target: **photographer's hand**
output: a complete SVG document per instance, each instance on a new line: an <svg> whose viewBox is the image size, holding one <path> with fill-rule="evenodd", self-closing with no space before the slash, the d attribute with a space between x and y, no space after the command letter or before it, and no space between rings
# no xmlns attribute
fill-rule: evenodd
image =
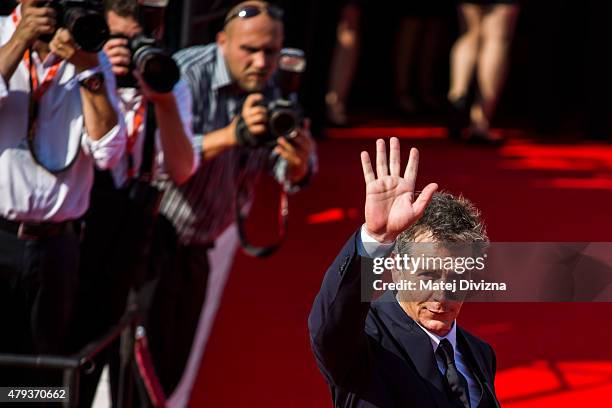
<svg viewBox="0 0 612 408"><path fill-rule="evenodd" d="M376 164L378 179L372 168L369 154L365 151L361 153L361 161L366 185L365 224L368 234L381 243L393 243L398 235L413 224L421 217L438 186L434 183L427 185L416 199L415 188L419 157L418 149L411 149L408 163L403 178L400 175L400 146L398 138L391 138L390 145L390 160L387 164L386 148L384 140L380 139L376 141Z"/></svg>
<svg viewBox="0 0 612 408"><path fill-rule="evenodd" d="M4 46L0 47L0 75L8 82L12 76L23 57L24 52L32 45L40 35L54 33L56 22L56 14L54 9L47 7L35 7L42 0L23 0L21 8L21 18L10 40Z"/></svg>
<svg viewBox="0 0 612 408"><path fill-rule="evenodd" d="M17 40L24 43L26 47L31 46L40 35L49 34L54 32L56 25L56 13L54 9L49 7L37 7L37 3L42 3L42 0L23 0L21 10L21 18L13 36Z"/></svg>
<svg viewBox="0 0 612 408"><path fill-rule="evenodd" d="M99 59L97 53L91 53L81 50L76 44L70 32L64 28L58 29L49 45L51 52L61 59L69 62L76 67L77 72L81 72L95 67L99 65Z"/></svg>
<svg viewBox="0 0 612 408"><path fill-rule="evenodd" d="M256 137L265 134L267 131L268 115L267 108L259 104L264 100L264 96L260 93L253 93L248 96L244 102L241 115L251 134Z"/></svg>
<svg viewBox="0 0 612 408"><path fill-rule="evenodd" d="M132 56L128 46L128 40L124 38L113 38L105 43L103 50L107 56L112 66L113 73L118 76L123 76L128 74Z"/></svg>
<svg viewBox="0 0 612 408"><path fill-rule="evenodd" d="M277 139L277 145L273 150L288 162L288 172L287 177L290 182L295 185L300 183L308 175L309 167L310 157L315 148L315 143L311 136L310 129L310 119L304 120L304 127L295 131L293 135L288 139L283 137Z"/></svg>

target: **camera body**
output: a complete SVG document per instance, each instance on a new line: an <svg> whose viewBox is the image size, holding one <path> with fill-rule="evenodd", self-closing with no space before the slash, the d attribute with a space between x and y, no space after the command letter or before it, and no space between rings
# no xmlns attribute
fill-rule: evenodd
<svg viewBox="0 0 612 408"><path fill-rule="evenodd" d="M39 3L39 6L51 7L56 10L57 27L63 27L69 30L78 46L83 50L87 52L97 52L101 50L103 46L109 38L109 29L104 16L104 6L102 0L50 0L45 3ZM43 42L50 42L54 34L39 37Z"/></svg>
<svg viewBox="0 0 612 408"><path fill-rule="evenodd" d="M170 55L166 52L155 38L140 34L131 39L123 35L113 35L112 38L123 38L128 39L128 46L132 55L132 60L130 66L130 71L126 76L117 77L117 86L121 88L137 88L137 82L132 73L135 68L140 72L144 81L156 92L163 93L170 92L180 79L180 72L178 67Z"/></svg>
<svg viewBox="0 0 612 408"><path fill-rule="evenodd" d="M265 101L263 105L267 108L268 114L268 133L262 137L257 138L261 145L272 147L276 145L276 138L281 137L290 138L293 132L300 127L303 119L302 109L296 99L290 98L280 97L270 101Z"/></svg>
<svg viewBox="0 0 612 408"><path fill-rule="evenodd" d="M268 114L268 131L265 135L249 138L255 147L273 147L277 144L276 140L280 137L290 139L294 131L300 127L303 120L303 111L298 101L298 93L300 85L301 76L305 69L306 63L305 55L303 51L295 48L284 48L281 52L279 59L279 67L277 73L277 79L279 90L279 95L274 99L266 99L262 102L262 106L266 107Z"/></svg>

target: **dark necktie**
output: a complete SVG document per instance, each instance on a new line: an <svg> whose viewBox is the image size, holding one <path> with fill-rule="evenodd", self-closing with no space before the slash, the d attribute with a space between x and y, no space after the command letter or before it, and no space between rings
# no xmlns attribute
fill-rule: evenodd
<svg viewBox="0 0 612 408"><path fill-rule="evenodd" d="M445 375L452 400L458 403L465 408L470 408L469 390L467 381L463 375L458 370L455 363L453 347L447 339L442 339L435 353L442 358L445 368Z"/></svg>

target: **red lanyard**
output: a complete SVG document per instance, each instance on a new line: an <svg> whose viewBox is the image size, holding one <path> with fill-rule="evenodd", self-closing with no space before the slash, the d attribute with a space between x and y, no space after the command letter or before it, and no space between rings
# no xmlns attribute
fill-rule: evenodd
<svg viewBox="0 0 612 408"><path fill-rule="evenodd" d="M128 135L127 148L127 153L132 156L134 145L135 145L140 128L144 120L145 112L147 103L143 96L140 105L134 115L132 132ZM131 160L128 171L128 177L133 178L136 172L133 166L133 162Z"/></svg>
<svg viewBox="0 0 612 408"><path fill-rule="evenodd" d="M56 76L59 68L62 62L61 60L57 62L49 68L47 74L41 84L39 81L36 67L33 66L30 49L27 49L24 54L23 61L31 76L32 80L32 90L34 98L38 103L46 91L47 91L53 80ZM21 17L17 15L17 9L14 9L11 15L16 28L19 23Z"/></svg>

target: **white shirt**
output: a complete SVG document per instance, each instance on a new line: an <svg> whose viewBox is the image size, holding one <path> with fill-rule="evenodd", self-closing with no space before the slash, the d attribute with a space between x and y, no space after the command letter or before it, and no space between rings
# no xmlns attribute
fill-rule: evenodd
<svg viewBox="0 0 612 408"><path fill-rule="evenodd" d="M174 87L173 92L185 134L192 141L194 157L193 168L189 174L193 174L199 165L201 147L194 139L192 129L192 98L190 90L184 81L180 80ZM119 88L117 92L119 97L119 106L122 112L128 135L132 135L135 124L135 117L142 103L143 98L137 88ZM137 175L141 166L145 135L146 109L144 109L144 117L140 123L135 139L134 146L132 150L133 166ZM161 147L159 129L157 129L155 136L156 155L153 167L153 175L156 180L168 178L167 172L164 167L164 156ZM122 187L128 181L129 157L127 150L119 162L112 170L115 186Z"/></svg>
<svg viewBox="0 0 612 408"><path fill-rule="evenodd" d="M445 365L443 360L436 353L438 346L443 338L447 339L451 344L454 351L455 363L458 370L466 379L468 384L471 407L476 407L481 398L481 391L477 381L471 371L468 367L463 356L457 347L456 334L456 322L454 322L451 330L445 337L439 337L422 326L415 320L419 326L430 338L439 371L444 375L445 371ZM361 229L358 244L358 251L361 256L366 256L372 258L386 256L390 254L395 243L384 244L379 242L374 238L368 234L364 225Z"/></svg>
<svg viewBox="0 0 612 408"><path fill-rule="evenodd" d="M78 157L70 169L60 174L52 174L34 162L27 145L28 109L30 88L28 70L22 61L10 79L0 77L0 216L8 219L33 222L48 221L57 222L80 217L88 209L90 189L92 185L94 164L103 169L112 167L123 154L126 140L125 127L122 120L97 142L87 135L84 123L79 85L76 79L76 67L63 61L55 77L40 102L35 143L40 147L36 150L44 163L56 168L62 167L78 152ZM99 53L100 62L105 78L106 89L111 103L120 117L115 92L115 83L110 64L103 53ZM0 17L0 47L8 42L15 31L15 26L11 17ZM48 74L35 51L31 59L41 81Z"/></svg>

